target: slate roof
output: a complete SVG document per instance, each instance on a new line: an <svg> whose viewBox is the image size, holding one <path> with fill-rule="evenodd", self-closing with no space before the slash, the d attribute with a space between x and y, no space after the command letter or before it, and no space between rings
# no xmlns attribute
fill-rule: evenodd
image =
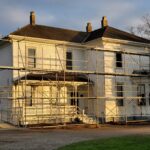
<svg viewBox="0 0 150 150"><path fill-rule="evenodd" d="M98 29L93 31L89 33L81 31L77 31L73 30L58 28L54 27L50 27L41 25L30 25L30 24L12 33L10 33L10 35L14 35L31 37L38 38L48 39L55 40L65 41L78 43L82 43L86 42L99 38L103 37L115 39L133 41L133 42L150 43L150 40L145 39L134 35L124 31L114 28L109 26Z"/></svg>
<svg viewBox="0 0 150 150"><path fill-rule="evenodd" d="M56 40L72 42L81 43L86 36L88 34L85 32L77 31L65 29L53 27L51 27L40 25L28 25L12 33L9 34L11 35L26 36L31 37L47 39Z"/></svg>
<svg viewBox="0 0 150 150"><path fill-rule="evenodd" d="M108 26L107 27L101 28L90 33L89 37L85 40L88 41L93 40L98 38L101 37L111 38L113 39L126 40L135 42L150 43L150 40L145 39L132 34L118 29Z"/></svg>

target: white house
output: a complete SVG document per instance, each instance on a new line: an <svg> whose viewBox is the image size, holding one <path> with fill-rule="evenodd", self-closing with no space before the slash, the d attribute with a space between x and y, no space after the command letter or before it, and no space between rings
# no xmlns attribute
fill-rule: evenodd
<svg viewBox="0 0 150 150"><path fill-rule="evenodd" d="M150 115L150 45L150 41L112 27L108 26L108 22L106 17L102 17L101 27L93 32L91 23L87 23L86 32L39 25L35 24L35 13L31 11L30 20L30 24L27 25L10 34L1 40L0 45L0 106L1 120L16 125L51 124L68 123L78 121L91 124L119 121L124 121L149 119Z"/></svg>

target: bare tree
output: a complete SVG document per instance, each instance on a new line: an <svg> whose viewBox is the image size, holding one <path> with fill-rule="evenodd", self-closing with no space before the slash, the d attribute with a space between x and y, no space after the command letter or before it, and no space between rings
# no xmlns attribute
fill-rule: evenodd
<svg viewBox="0 0 150 150"><path fill-rule="evenodd" d="M142 23L135 26L131 26L129 29L129 31L133 34L146 38L150 39L150 14L146 14L146 15L142 17Z"/></svg>

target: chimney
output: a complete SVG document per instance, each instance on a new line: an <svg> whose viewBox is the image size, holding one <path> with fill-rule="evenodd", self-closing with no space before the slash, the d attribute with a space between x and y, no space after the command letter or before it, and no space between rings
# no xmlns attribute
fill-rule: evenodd
<svg viewBox="0 0 150 150"><path fill-rule="evenodd" d="M89 22L88 21L86 28L86 32L92 32L92 24Z"/></svg>
<svg viewBox="0 0 150 150"><path fill-rule="evenodd" d="M108 25L108 21L106 16L103 16L102 19L101 24L102 28L105 27L109 26Z"/></svg>
<svg viewBox="0 0 150 150"><path fill-rule="evenodd" d="M30 25L35 25L35 12L33 11L31 12L30 13Z"/></svg>

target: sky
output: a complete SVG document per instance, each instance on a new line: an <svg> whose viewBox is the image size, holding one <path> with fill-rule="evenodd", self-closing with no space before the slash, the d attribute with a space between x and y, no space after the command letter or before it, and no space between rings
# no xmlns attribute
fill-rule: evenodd
<svg viewBox="0 0 150 150"><path fill-rule="evenodd" d="M87 22L91 22L94 30L101 27L101 20L102 16L107 16L108 21L109 25L123 30L128 30L129 27L141 23L142 19L141 19L143 15L150 14L150 0L0 0L0 35L6 35L29 23L29 19L30 11L35 11L36 15L36 24L40 24L49 26L53 26L63 28L85 31L85 29Z"/></svg>

